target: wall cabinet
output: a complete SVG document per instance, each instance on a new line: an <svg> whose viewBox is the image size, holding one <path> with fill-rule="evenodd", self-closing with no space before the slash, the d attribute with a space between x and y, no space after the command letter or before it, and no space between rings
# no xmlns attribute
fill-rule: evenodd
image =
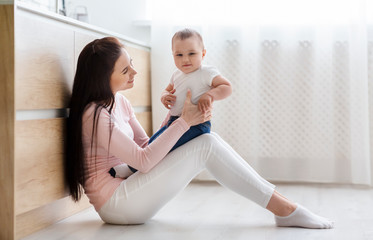
<svg viewBox="0 0 373 240"><path fill-rule="evenodd" d="M0 206L0 216L1 232L0 239L18 239L90 206L85 196L79 203L74 203L68 196L63 177L63 132L68 111L68 101L71 91L77 59L82 48L92 40L106 36L115 36L123 42L134 61L137 72L135 87L124 93L133 104L136 115L148 134L152 134L151 123L150 66L150 48L129 40L124 36L112 33L51 13L37 11L20 6L2 4L0 8L0 156Z"/></svg>

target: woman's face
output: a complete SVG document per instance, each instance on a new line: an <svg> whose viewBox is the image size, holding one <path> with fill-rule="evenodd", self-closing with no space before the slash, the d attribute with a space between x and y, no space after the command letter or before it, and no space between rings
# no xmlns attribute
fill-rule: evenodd
<svg viewBox="0 0 373 240"><path fill-rule="evenodd" d="M137 73L134 68L132 64L132 60L127 52L123 47L122 49L122 53L116 62L111 76L110 83L111 90L112 90L114 94L118 91L132 88L134 85L134 77Z"/></svg>

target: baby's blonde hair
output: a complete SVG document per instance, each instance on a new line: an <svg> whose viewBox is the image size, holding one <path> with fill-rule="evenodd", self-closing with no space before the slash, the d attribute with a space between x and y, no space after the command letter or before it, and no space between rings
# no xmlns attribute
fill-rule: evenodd
<svg viewBox="0 0 373 240"><path fill-rule="evenodd" d="M175 33L173 37L172 38L172 48L173 46L174 40L177 39L182 40L187 39L191 37L195 36L199 39L203 49L204 49L204 45L202 37L198 32L192 29L185 28L185 29L179 31Z"/></svg>

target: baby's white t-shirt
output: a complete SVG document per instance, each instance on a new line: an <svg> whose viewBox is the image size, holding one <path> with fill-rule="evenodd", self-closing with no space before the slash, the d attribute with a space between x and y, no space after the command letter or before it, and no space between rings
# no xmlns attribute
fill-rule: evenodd
<svg viewBox="0 0 373 240"><path fill-rule="evenodd" d="M181 115L184 104L186 98L187 90L190 89L192 94L192 103L197 104L201 96L205 93L211 89L212 81L214 77L215 77L221 74L215 67L211 66L202 65L200 68L193 72L186 74L178 69L174 72L171 78L170 83L174 85L176 100L170 111L171 116L179 116Z"/></svg>

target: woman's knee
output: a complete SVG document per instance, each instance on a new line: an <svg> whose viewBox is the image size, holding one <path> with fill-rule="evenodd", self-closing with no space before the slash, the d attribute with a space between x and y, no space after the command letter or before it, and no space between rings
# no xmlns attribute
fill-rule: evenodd
<svg viewBox="0 0 373 240"><path fill-rule="evenodd" d="M197 153L206 152L206 153L216 148L219 143L218 139L214 136L210 134L203 134L191 140L168 154L169 157L174 158L178 158L180 157L175 157L180 155L187 156L191 153Z"/></svg>
<svg viewBox="0 0 373 240"><path fill-rule="evenodd" d="M200 155L201 160L207 161L207 160L211 158L215 158L217 154L223 153L225 150L225 148L215 136L210 134L204 134L196 138L198 142L195 143L195 147L199 153Z"/></svg>
<svg viewBox="0 0 373 240"><path fill-rule="evenodd" d="M203 134L196 138L196 139L207 145L213 147L220 143L219 142L217 138L212 134Z"/></svg>

